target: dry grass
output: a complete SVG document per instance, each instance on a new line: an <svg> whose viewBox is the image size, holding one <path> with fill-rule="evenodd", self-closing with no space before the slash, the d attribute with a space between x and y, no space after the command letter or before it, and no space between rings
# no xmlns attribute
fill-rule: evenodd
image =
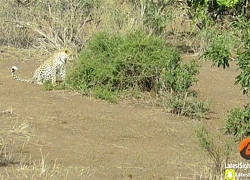
<svg viewBox="0 0 250 180"><path fill-rule="evenodd" d="M95 170L90 168L80 167L76 168L72 167L63 167L65 166L59 164L55 161L53 164L49 163L46 162L46 156L43 155L42 150L40 150L41 154L41 160L37 161L29 160L31 161L21 163L18 165L10 167L5 168L5 172L3 177L6 179L14 179L12 178L21 179L61 179L65 180L74 178L75 179L87 179L91 178L95 174Z"/></svg>
<svg viewBox="0 0 250 180"><path fill-rule="evenodd" d="M20 162L21 157L22 153L22 150L29 142L32 135L31 134L28 130L29 125L26 121L21 123L17 121L12 125L13 126L9 129L2 128L0 132L1 139L0 148L0 166L8 166L21 163ZM3 112L2 112L1 116L11 116L12 114L12 110L7 110Z"/></svg>
<svg viewBox="0 0 250 180"><path fill-rule="evenodd" d="M143 1L125 2L110 0L100 1L96 0L94 1L60 0L51 2L47 1L31 1L31 3L27 5L18 4L17 1L10 1L4 0L0 2L0 30L2 33L0 40L0 44L5 45L9 45L17 47L42 49L46 51L50 51L64 47L69 47L78 51L82 50L85 46L90 38L97 32L104 31L114 34L119 33L123 34L140 29L146 29L150 35L154 30L154 25L150 28L145 28L144 20L147 4ZM188 33L194 30L194 27L190 25L191 21L187 17L187 11L182 9L169 6L163 12L154 12L159 16L164 16L166 28L163 30L163 34L167 35L166 41L173 43L177 40L189 45L193 46L193 42L184 42L188 39L181 39L183 32Z"/></svg>
<svg viewBox="0 0 250 180"><path fill-rule="evenodd" d="M17 116L12 108L0 112L1 119L9 119L8 126L3 125L0 131L0 178L3 179L65 179L72 179L73 176L76 179L87 179L92 177L95 173L95 169L87 167L65 167L57 162L55 159L53 163L48 163L46 159L48 156L43 154L42 149L39 150L41 158L37 160L34 160L31 154L25 151L26 147L40 141L38 137L32 133L32 128L30 124L26 121L21 122L17 120Z"/></svg>
<svg viewBox="0 0 250 180"><path fill-rule="evenodd" d="M92 26L93 28L97 26L98 22L97 22L99 14L94 14L101 11L95 11L98 5L96 1L78 1L72 0L71 3L62 0L60 1L55 1L51 3L48 1L32 1L32 3L27 6L18 5L17 1L1 1L0 5L1 7L1 18L0 18L2 37L0 40L1 44L6 45L13 45L17 47L32 47L42 49L58 49L64 47L69 47L73 48L75 47L82 48L90 37L86 30L87 22L89 27Z"/></svg>

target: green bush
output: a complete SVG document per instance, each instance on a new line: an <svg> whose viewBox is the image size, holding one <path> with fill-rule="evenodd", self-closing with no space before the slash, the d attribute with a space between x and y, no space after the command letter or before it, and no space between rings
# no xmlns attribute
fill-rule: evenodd
<svg viewBox="0 0 250 180"><path fill-rule="evenodd" d="M209 131L204 125L198 125L195 130L199 143L202 148L208 155L211 159L213 163L212 162L212 166L209 167L210 171L211 169L212 175L211 179L220 179L224 173L224 164L229 161L228 160L230 157L232 153L232 149L234 146L233 142L223 138L217 133L210 133L213 131ZM216 136L217 142L215 139Z"/></svg>
<svg viewBox="0 0 250 180"><path fill-rule="evenodd" d="M171 62L172 66L174 64L174 66L169 68L164 74L164 81L167 85L168 89L169 89L176 94L177 94L181 93L182 95L186 93L189 88L190 87L191 87L194 82L197 82L196 76L199 72L198 65L195 61L192 61L188 64L182 64L182 62L176 62L179 64L175 64L174 62Z"/></svg>
<svg viewBox="0 0 250 180"><path fill-rule="evenodd" d="M237 64L239 67L241 71L239 75L236 77L236 81L235 84L240 84L244 95L249 93L250 81L250 70L249 68L250 64L249 60L250 54L250 49L249 47L245 49L244 52L242 52L238 51L237 56Z"/></svg>
<svg viewBox="0 0 250 180"><path fill-rule="evenodd" d="M141 12L143 8L144 9L143 16L143 24L146 29L150 31L150 30L154 33L158 35L162 33L167 24L171 19L172 18L170 13L168 13L165 11L164 10L167 4L163 3L161 5L152 1L145 1L144 4L142 0L141 7Z"/></svg>
<svg viewBox="0 0 250 180"><path fill-rule="evenodd" d="M196 98L191 96L187 98L175 96L176 97L172 97L169 102L170 104L168 105L170 109L170 113L171 112L175 114L181 115L193 118L199 119L208 117L207 114L209 110L209 103L206 101L197 100Z"/></svg>
<svg viewBox="0 0 250 180"><path fill-rule="evenodd" d="M203 55L206 59L211 59L213 63L213 66L217 65L218 67L222 66L224 68L229 67L229 62L231 55L231 50L233 49L231 35L229 39L229 36L228 38L226 33L226 35L222 35L218 34L211 37L209 44L209 46L205 51Z"/></svg>
<svg viewBox="0 0 250 180"><path fill-rule="evenodd" d="M249 26L249 23L247 23L243 25L242 24L242 28L245 30L242 32L242 36L241 38L243 43L243 47L239 48L237 52L237 65L238 65L240 70L241 70L240 74L236 77L236 84L240 84L243 92L243 94L248 94L250 89L250 70L249 68L250 64L249 60L250 56L250 33L249 28L246 28L247 24ZM245 28L243 28L244 27L245 25Z"/></svg>
<svg viewBox="0 0 250 180"><path fill-rule="evenodd" d="M183 64L182 60L178 51L174 48L164 42L160 37L152 36L147 36L142 32L137 32L128 34L123 36L119 35L110 35L106 33L100 33L94 36L87 46L85 50L81 52L80 56L75 62L74 66L68 76L67 81L71 87L78 90L96 92L100 92L101 89L114 95L117 96L122 92L138 92L152 91L156 92L163 91L170 91L177 93L186 92L195 80L195 76L198 72L198 65L193 62L189 64ZM103 98L107 93L105 93L100 96Z"/></svg>
<svg viewBox="0 0 250 180"><path fill-rule="evenodd" d="M245 137L250 136L250 122L249 124L250 116L250 105L248 104L243 108L245 109L238 108L231 110L230 114L226 119L226 132L233 135L239 140L244 138Z"/></svg>
<svg viewBox="0 0 250 180"><path fill-rule="evenodd" d="M202 18L205 22L208 18L210 19L217 20L221 20L227 16L228 15L235 15L233 16L241 15L247 17L248 15L248 9L249 9L248 5L248 1L230 0L188 0L187 3L190 6L191 10L193 16L197 16L198 18ZM207 27L205 26L199 26L202 27Z"/></svg>

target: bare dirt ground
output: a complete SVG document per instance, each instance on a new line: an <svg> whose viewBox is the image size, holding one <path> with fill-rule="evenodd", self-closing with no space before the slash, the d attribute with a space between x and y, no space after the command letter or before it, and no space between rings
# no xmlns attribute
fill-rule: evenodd
<svg viewBox="0 0 250 180"><path fill-rule="evenodd" d="M2 129L11 129L19 125L21 130L22 124L28 126L26 134L19 135L10 142L15 144L12 148L15 163L7 166L3 164L0 168L0 178L5 179L111 179L193 179L202 176L202 172L205 168L204 162L208 159L199 146L194 131L197 121L189 118L172 115L166 112L161 108L125 103L111 104L68 91L44 91L42 86L15 81L11 77L10 68L14 65L19 67L18 74L23 77L31 77L34 70L39 66L40 62L32 55L28 56L22 52L14 54L6 48L1 52L0 63L0 120ZM216 130L223 128L225 124L223 119L227 114L227 110L247 104L248 100L240 91L240 87L234 85L234 79L237 74L235 66L225 70L214 67L208 62L201 67L198 84L193 87L198 93L199 98L205 100L210 98L211 106L210 119L205 121ZM35 172L34 167L40 167L39 173ZM21 137L29 139L21 142Z"/></svg>

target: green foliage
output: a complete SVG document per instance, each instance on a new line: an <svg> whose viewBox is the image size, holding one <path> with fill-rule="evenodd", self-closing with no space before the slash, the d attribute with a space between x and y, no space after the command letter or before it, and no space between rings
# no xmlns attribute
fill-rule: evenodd
<svg viewBox="0 0 250 180"><path fill-rule="evenodd" d="M213 19L213 21L215 20L222 19L229 14L236 16L234 15L240 15L247 16L248 3L247 2L249 1L235 0L188 0L188 4L191 8L192 16L195 17L202 17L203 20ZM208 26L199 26L201 28L206 27Z"/></svg>
<svg viewBox="0 0 250 180"><path fill-rule="evenodd" d="M217 2L220 6L231 7L232 7L240 1L238 0L217 0Z"/></svg>
<svg viewBox="0 0 250 180"><path fill-rule="evenodd" d="M152 1L144 1L144 3L141 2L141 10L145 9L145 11L143 13L143 25L149 30L154 30L152 31L156 34L161 34L166 26L167 22L171 19L171 15L165 12L164 9L165 5L164 3L160 6Z"/></svg>
<svg viewBox="0 0 250 180"><path fill-rule="evenodd" d="M242 32L240 33L242 34L241 37L243 43L244 43L243 48L237 50L237 65L238 65L240 70L241 70L240 74L236 77L236 84L240 84L242 88L243 92L243 94L247 94L248 96L250 84L250 61L249 63L250 55L250 30L249 26L245 27L243 26L249 25L249 22L242 25L240 27L244 28Z"/></svg>
<svg viewBox="0 0 250 180"><path fill-rule="evenodd" d="M168 22L171 21L173 13L171 12L172 7L168 6L169 2L168 0L153 1L149 0L130 0L130 2L133 6L133 9L140 12L140 14L143 24L143 28L149 32L157 35L161 34L164 30Z"/></svg>
<svg viewBox="0 0 250 180"><path fill-rule="evenodd" d="M222 66L224 68L229 67L229 61L231 56L231 52L232 46L229 38L225 35L215 35L210 41L209 46L205 51L203 55L204 58L207 59L211 59L213 63L213 66L217 65L218 67Z"/></svg>
<svg viewBox="0 0 250 180"><path fill-rule="evenodd" d="M63 90L68 88L67 85L68 84L66 84L62 82L63 83L58 83L55 85L54 85L50 82L47 82L43 83L43 89L47 91L56 90Z"/></svg>
<svg viewBox="0 0 250 180"><path fill-rule="evenodd" d="M204 126L200 126L202 127L197 127L196 130L196 134L198 138L200 144L202 148L204 148L212 157L216 157L217 152L216 151L218 150L216 150L213 138L212 138L207 129L206 130Z"/></svg>
<svg viewBox="0 0 250 180"><path fill-rule="evenodd" d="M246 18L243 16L237 16L235 20L232 24L232 27L234 27L234 31L235 31L238 38L240 38L240 41L244 43L243 47L244 46L249 46L250 40L250 21Z"/></svg>
<svg viewBox="0 0 250 180"><path fill-rule="evenodd" d="M250 122L249 124L250 118L250 106L248 103L245 107L244 105L244 109L238 108L231 110L229 115L226 119L226 132L235 136L236 138L236 139L240 140L246 137L250 136Z"/></svg>
<svg viewBox="0 0 250 180"><path fill-rule="evenodd" d="M114 93L115 92L111 92L106 89L100 88L95 88L93 93L95 97L100 99L105 100L110 102L115 103L117 102L117 98Z"/></svg>
<svg viewBox="0 0 250 180"><path fill-rule="evenodd" d="M221 29L222 24L218 23L218 19L223 19L224 10L225 11L226 11L224 7L217 4L216 0L191 0L193 1L188 1L188 5L192 8L190 8L191 17L193 24L202 30L207 31L207 33L210 33L217 24L220 24L219 25ZM219 34L217 33L215 32L215 34Z"/></svg>
<svg viewBox="0 0 250 180"><path fill-rule="evenodd" d="M175 96L170 99L170 105L169 103L170 110L172 113L198 119L205 118L209 110L209 106L208 102L206 102L198 100L194 97L190 96L191 97L185 97Z"/></svg>
<svg viewBox="0 0 250 180"><path fill-rule="evenodd" d="M250 64L249 60L250 56L250 48L248 48L243 51L245 52L242 52L238 51L237 56L237 60L238 60L237 64L241 70L240 74L236 77L236 84L240 84L242 88L243 94L247 94L249 93L250 81Z"/></svg>
<svg viewBox="0 0 250 180"><path fill-rule="evenodd" d="M191 7L190 11L193 17L192 19L195 24L201 29L209 27L212 22L213 14L212 12L218 7L214 8L213 3L216 0L211 1L207 0L191 0L193 1L188 1L188 5ZM212 3L212 7L211 9L211 5ZM210 10L213 9L212 11Z"/></svg>
<svg viewBox="0 0 250 180"><path fill-rule="evenodd" d="M213 133L212 135L204 126L197 126L196 130L196 134L199 141L200 145L208 154L212 159L213 163L213 167L211 170L213 173L213 175L212 179L220 179L224 173L224 164L228 161L230 154L232 151L232 142L226 141L224 139L219 141L224 143L217 143L213 137ZM218 137L218 135L215 136Z"/></svg>
<svg viewBox="0 0 250 180"><path fill-rule="evenodd" d="M98 94L100 95L101 88L104 92L101 96L103 98L108 95L110 97L110 93L117 97L121 92L152 91L156 92L163 91L169 91L171 90L177 93L185 92L192 84L196 80L194 76L198 73L197 64L193 62L189 64L184 65L178 51L174 48L164 42L161 38L154 36L147 36L141 32L135 32L124 36L118 35L111 36L106 33L97 34L89 43L86 49L81 52L79 59L75 61L74 67L67 77L67 81L73 88L78 90L95 92L97 90Z"/></svg>
<svg viewBox="0 0 250 180"><path fill-rule="evenodd" d="M43 85L44 90L50 91L54 89L53 84L50 82L45 82Z"/></svg>
<svg viewBox="0 0 250 180"><path fill-rule="evenodd" d="M216 2L217 2L219 6L224 6L230 8L228 7L232 7L240 1L238 0L216 0Z"/></svg>
<svg viewBox="0 0 250 180"><path fill-rule="evenodd" d="M188 64L181 64L179 63L175 65L174 63L171 64L174 64L173 68L170 68L169 71L165 72L165 77L166 83L171 90L172 91L176 93L184 93L191 87L194 82L197 82L196 76L199 72L198 65L196 62L197 61L192 61Z"/></svg>

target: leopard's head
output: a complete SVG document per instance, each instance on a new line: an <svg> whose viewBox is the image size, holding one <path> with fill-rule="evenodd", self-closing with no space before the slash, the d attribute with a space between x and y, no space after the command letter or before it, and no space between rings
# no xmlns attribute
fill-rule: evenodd
<svg viewBox="0 0 250 180"><path fill-rule="evenodd" d="M71 62L73 57L73 53L71 49L68 49L66 48L62 50L61 49L60 53L63 58L67 61Z"/></svg>

